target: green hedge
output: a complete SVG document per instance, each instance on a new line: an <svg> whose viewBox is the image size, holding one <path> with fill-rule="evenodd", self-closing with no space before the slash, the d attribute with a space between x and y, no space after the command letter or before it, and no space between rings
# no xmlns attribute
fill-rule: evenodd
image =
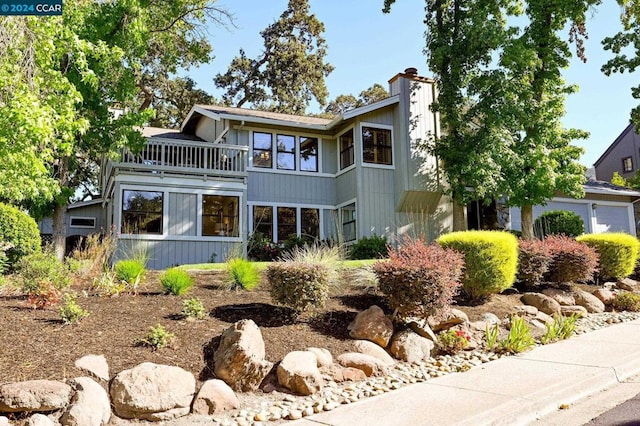
<svg viewBox="0 0 640 426"><path fill-rule="evenodd" d="M39 230L37 225L33 218L16 207L0 203L0 242L10 243L13 247L6 251L7 261L7 266L11 270L22 257L41 251L41 242Z"/></svg>
<svg viewBox="0 0 640 426"><path fill-rule="evenodd" d="M588 234L577 238L577 241L584 243L596 250L599 256L598 273L599 278L604 279L622 279L632 274L636 264L640 247L640 243L637 238L625 233L605 233L603 234Z"/></svg>
<svg viewBox="0 0 640 426"><path fill-rule="evenodd" d="M552 210L544 213L537 218L534 223L534 230L537 237L541 239L549 235L563 235L571 237L575 237L584 233L584 224L582 219L576 212L560 210Z"/></svg>
<svg viewBox="0 0 640 426"><path fill-rule="evenodd" d="M466 231L447 234L440 237L437 242L444 248L450 248L465 254L465 273L462 281L464 291L473 299L481 299L495 293L499 293L512 286L516 277L518 257L518 243L516 237L508 232L498 231Z"/></svg>

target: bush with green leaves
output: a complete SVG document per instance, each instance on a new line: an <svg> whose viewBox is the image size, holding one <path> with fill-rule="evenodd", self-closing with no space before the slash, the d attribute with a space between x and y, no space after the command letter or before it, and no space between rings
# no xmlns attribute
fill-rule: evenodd
<svg viewBox="0 0 640 426"><path fill-rule="evenodd" d="M541 338L541 344L547 344L562 340L569 339L575 332L577 327L576 322L579 317L576 313L570 316L556 315L554 317L553 322L545 324L546 332Z"/></svg>
<svg viewBox="0 0 640 426"><path fill-rule="evenodd" d="M267 269L267 278L270 284L270 293L274 302L291 308L298 313L305 311L312 307L323 307L328 297L330 282L329 277L331 273L326 265L315 263L289 262L274 262Z"/></svg>
<svg viewBox="0 0 640 426"><path fill-rule="evenodd" d="M638 255L640 247L640 243L637 238L625 233L605 233L601 234L590 234L579 236L576 240L589 246L596 250L599 256L598 269L598 277L604 280L611 279L619 280L627 277L633 273L638 259Z"/></svg>
<svg viewBox="0 0 640 426"><path fill-rule="evenodd" d="M461 253L432 244L425 244L422 240L407 238L396 248L389 251L389 260L382 260L375 263L373 269L378 279L378 289L384 296L388 304L401 317L417 316L423 318L431 316L440 317L447 311L460 288L460 281L463 271L464 257Z"/></svg>
<svg viewBox="0 0 640 426"><path fill-rule="evenodd" d="M528 287L534 287L540 285L549 268L552 258L548 247L543 241L537 240L518 240L519 247L517 280Z"/></svg>
<svg viewBox="0 0 640 426"><path fill-rule="evenodd" d="M172 341L174 339L175 335L166 330L164 326L158 324L154 327L150 327L146 335L142 338L136 339L135 343L139 345L151 347L154 351L164 347L168 346Z"/></svg>
<svg viewBox="0 0 640 426"><path fill-rule="evenodd" d="M545 212L534 221L534 232L539 239L542 239L550 235L564 235L570 237L575 237L584 233L584 223L581 217L573 211L553 210Z"/></svg>
<svg viewBox="0 0 640 426"><path fill-rule="evenodd" d="M249 237L247 244L247 256L250 260L261 261L273 261L280 257L281 251L281 247L261 232L255 230Z"/></svg>
<svg viewBox="0 0 640 426"><path fill-rule="evenodd" d="M185 318L190 319L202 319L205 317L206 313L204 306L202 302L198 297L189 299L182 301L182 314Z"/></svg>
<svg viewBox="0 0 640 426"><path fill-rule="evenodd" d="M77 302L78 296L77 294L72 292L64 294L63 299L63 304L59 308L59 312L62 319L65 324L72 324L78 322L89 315L89 312L80 307Z"/></svg>
<svg viewBox="0 0 640 426"><path fill-rule="evenodd" d="M22 291L29 296L28 303L36 308L40 309L50 305L56 304L61 296L61 292L70 285L71 277L68 266L63 262L57 259L52 250L45 250L45 251L33 253L23 257L19 262L17 266L19 279Z"/></svg>
<svg viewBox="0 0 640 426"><path fill-rule="evenodd" d="M114 270L118 279L124 281L133 286L137 286L137 285L142 279L146 271L144 263L137 259L119 260L114 266Z"/></svg>
<svg viewBox="0 0 640 426"><path fill-rule="evenodd" d="M456 250L464 255L465 269L462 281L464 291L473 300L483 299L492 294L501 292L512 286L516 277L518 257L518 242L515 236L507 232L499 231L464 231L442 235L437 241L442 247Z"/></svg>
<svg viewBox="0 0 640 426"><path fill-rule="evenodd" d="M11 244L11 247L6 250L6 265L9 270L13 270L18 261L25 256L31 254L36 253L41 251L41 242L39 229L34 219L26 213L15 207L6 204L0 203L0 241Z"/></svg>
<svg viewBox="0 0 640 426"><path fill-rule="evenodd" d="M349 255L349 259L355 260L368 259L375 259L386 258L388 255L387 242L385 238L381 236L374 235L370 237L364 237L358 240L357 242L350 246Z"/></svg>
<svg viewBox="0 0 640 426"><path fill-rule="evenodd" d="M178 268L169 268L160 276L160 282L165 292L165 293L179 296L184 294L193 286L193 280L185 270Z"/></svg>
<svg viewBox="0 0 640 426"><path fill-rule="evenodd" d="M543 240L551 255L551 261L548 272L545 275L545 279L550 282L561 283L583 281L588 281L592 280L597 269L598 261L598 255L596 251L587 245L569 237L552 235Z"/></svg>
<svg viewBox="0 0 640 426"><path fill-rule="evenodd" d="M231 289L239 289L252 290L260 283L260 275L254 263L251 262L245 259L236 257L237 258L231 258L227 260L227 266L228 284Z"/></svg>
<svg viewBox="0 0 640 426"><path fill-rule="evenodd" d="M617 311L627 311L636 312L640 311L640 295L636 293L624 291L621 291L615 295L612 303L612 307Z"/></svg>

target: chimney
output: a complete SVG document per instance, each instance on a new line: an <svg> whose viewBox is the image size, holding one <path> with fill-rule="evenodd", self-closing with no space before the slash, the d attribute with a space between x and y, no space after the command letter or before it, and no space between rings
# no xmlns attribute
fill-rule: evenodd
<svg viewBox="0 0 640 426"><path fill-rule="evenodd" d="M417 68L413 67L409 67L404 70L404 74L405 74L410 77L416 77L418 76L418 72Z"/></svg>

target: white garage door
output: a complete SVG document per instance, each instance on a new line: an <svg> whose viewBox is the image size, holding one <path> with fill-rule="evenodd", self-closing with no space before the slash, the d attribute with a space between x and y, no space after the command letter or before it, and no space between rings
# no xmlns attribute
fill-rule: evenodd
<svg viewBox="0 0 640 426"><path fill-rule="evenodd" d="M595 226L594 233L615 232L622 232L631 233L629 216L627 207L623 206L612 206L597 204L595 211Z"/></svg>

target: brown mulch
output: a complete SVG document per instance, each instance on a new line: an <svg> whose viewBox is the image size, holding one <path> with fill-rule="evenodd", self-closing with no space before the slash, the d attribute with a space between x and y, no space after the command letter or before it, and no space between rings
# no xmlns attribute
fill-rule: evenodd
<svg viewBox="0 0 640 426"><path fill-rule="evenodd" d="M146 361L182 367L202 380L211 377L211 372L206 366L206 360L215 348L218 336L233 323L244 318L252 318L260 328L265 342L267 359L274 362L281 360L288 352L313 346L326 348L335 356L347 351L350 345L347 327L358 312L374 304L385 306L380 297L361 287L346 285L338 291L334 290L325 307L307 312L296 319L291 310L275 305L271 300L266 281L252 291L225 290L221 285L224 275L220 272L190 272L196 283L187 295L179 297L162 294L157 273L149 272L137 295L123 294L117 297L101 297L93 293L87 280L79 280L72 286L81 295L78 299L79 305L91 314L76 325L63 325L56 307L36 311L27 307L25 296L8 294L0 289L0 383L37 379L59 380L78 376L82 373L73 365L76 359L88 354L103 354L108 361L112 375ZM469 315L472 321L480 318L484 312L491 312L503 318L518 301L519 295L495 295L481 306L457 306ZM161 324L176 337L170 346L155 351L134 343L146 334L149 328ZM188 321L181 317L182 301L195 296L202 300L208 314L204 320ZM350 282L349 277L344 277L344 283Z"/></svg>

